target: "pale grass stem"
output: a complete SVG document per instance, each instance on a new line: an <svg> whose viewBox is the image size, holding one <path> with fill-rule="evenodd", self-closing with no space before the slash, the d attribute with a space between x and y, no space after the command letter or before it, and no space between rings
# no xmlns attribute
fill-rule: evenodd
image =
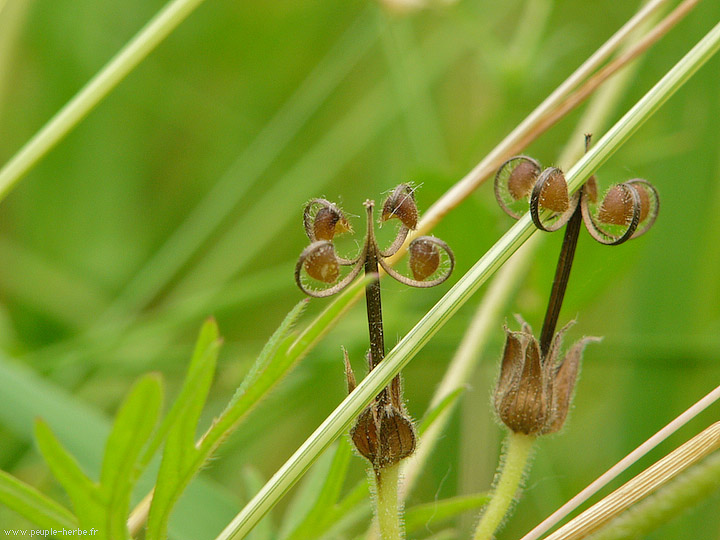
<svg viewBox="0 0 720 540"><path fill-rule="evenodd" d="M638 460L720 398L720 386L718 386L657 432L589 485L528 533L520 540L537 540L562 519L605 486Z"/></svg>
<svg viewBox="0 0 720 540"><path fill-rule="evenodd" d="M5 197L15 184L69 132L103 99L165 38L191 13L205 0L172 0L145 25L103 68L18 151L0 171L0 201Z"/></svg>
<svg viewBox="0 0 720 540"><path fill-rule="evenodd" d="M374 397L415 355L431 338L469 299L491 275L501 267L507 260L535 231L530 215L526 214L435 304L386 357L324 421L217 537L220 540L244 538L257 523L298 480L326 448L348 428L352 421ZM688 53L566 173L569 192L574 192L672 95L720 48L720 23Z"/></svg>
<svg viewBox="0 0 720 540"><path fill-rule="evenodd" d="M720 422L712 425L654 464L618 489L547 537L546 540L577 540L585 537L621 513L635 503L648 495L686 469L720 448Z"/></svg>

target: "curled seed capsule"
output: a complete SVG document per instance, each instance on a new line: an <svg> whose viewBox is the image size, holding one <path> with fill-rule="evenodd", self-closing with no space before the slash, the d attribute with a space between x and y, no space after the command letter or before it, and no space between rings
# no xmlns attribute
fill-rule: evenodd
<svg viewBox="0 0 720 540"><path fill-rule="evenodd" d="M409 248L410 257L409 258L409 264L414 278L419 281L423 281L431 275L438 269L440 262L440 255L439 250L433 242L421 237L412 243Z"/></svg>
<svg viewBox="0 0 720 540"><path fill-rule="evenodd" d="M556 231L568 222L577 207L579 196L576 192L570 199L564 174L559 168L550 167L542 171L537 180L530 196L530 211L534 224L540 229L547 232ZM541 210L549 210L554 213L544 218L541 214Z"/></svg>
<svg viewBox="0 0 720 540"><path fill-rule="evenodd" d="M627 225L632 221L634 213L634 199L630 190L622 183L611 188L605 196L600 206L598 213L598 218L600 222L608 224L621 225Z"/></svg>
<svg viewBox="0 0 720 540"><path fill-rule="evenodd" d="M537 178L539 172L535 164L528 160L521 160L512 170L507 181L508 191L515 200L521 199L529 194Z"/></svg>
<svg viewBox="0 0 720 540"><path fill-rule="evenodd" d="M560 169L554 168L551 173L547 175L541 187L539 197L539 204L541 208L551 210L558 213L565 212L569 206L569 198L566 180L563 173Z"/></svg>
<svg viewBox="0 0 720 540"><path fill-rule="evenodd" d="M505 212L516 220L526 211L526 207L519 202L529 195L541 171L540 163L528 156L520 155L512 157L502 164L495 175L494 190L497 202Z"/></svg>
<svg viewBox="0 0 720 540"><path fill-rule="evenodd" d="M336 234L340 234L344 232L352 232L352 227L343 213L337 205L325 199L311 199L305 207L303 217L303 222L306 233L308 237L312 242L326 240L332 240Z"/></svg>
<svg viewBox="0 0 720 540"><path fill-rule="evenodd" d="M396 187L388 198L384 201L381 218L381 221L386 221L395 217L399 219L407 228L413 230L416 228L418 220L418 212L414 197L414 189L408 184L401 184Z"/></svg>
<svg viewBox="0 0 720 540"><path fill-rule="evenodd" d="M332 244L328 243L324 243L308 254L304 262L304 266L307 273L310 277L325 283L331 283L337 280L339 276L339 264Z"/></svg>
<svg viewBox="0 0 720 540"><path fill-rule="evenodd" d="M350 231L350 227L349 223L342 213L334 206L323 206L317 212L313 221L313 231L317 240L332 240L336 234Z"/></svg>

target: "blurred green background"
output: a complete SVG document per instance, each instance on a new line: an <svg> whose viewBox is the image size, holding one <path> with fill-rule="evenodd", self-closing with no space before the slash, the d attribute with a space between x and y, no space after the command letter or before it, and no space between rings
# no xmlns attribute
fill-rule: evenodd
<svg viewBox="0 0 720 540"><path fill-rule="evenodd" d="M0 205L0 365L19 372L34 390L13 394L11 378L0 378L0 467L67 502L33 448L31 420L35 406L57 392L77 402L90 416L67 418L62 441L82 453L91 418L110 417L134 379L146 371L161 371L172 393L180 381L202 320L214 314L225 340L206 421L223 407L272 331L302 295L291 277L297 256L307 243L301 224L303 202L320 195L341 203L350 214L361 215L364 198L381 199L388 189L405 180L423 185L416 194L421 212L467 172L577 66L634 13L636 2L513 1L461 0L453 5L399 16L368 0L335 2L207 0L18 185ZM569 336L604 335L603 343L588 348L573 412L563 434L541 441L526 493L501 539L518 537L720 381L720 131L719 57L713 59L598 172L601 186L632 177L648 178L659 188L662 202L658 223L645 237L616 248L600 246L583 233L561 320L579 319ZM160 0L8 0L0 16L0 162L5 162L164 5ZM340 346L345 346L360 374L367 340L363 306L358 304L228 441L202 477L227 503L214 523L197 523L197 539L211 538L248 497L243 477L248 466L269 478L345 395ZM488 405L504 334L499 320L497 331L410 504L489 488L502 436ZM433 231L453 247L458 262L452 284L512 225L485 184ZM630 107L720 18L720 2L706 1L644 57L608 126ZM469 304L438 334L404 372L409 412L421 416L476 307ZM559 247L560 237L547 237L506 314L519 313L539 329ZM388 280L383 287L388 347L404 335L450 286L414 291ZM719 494L648 538L657 539L720 538ZM571 114L525 151L547 165L554 164L582 111ZM657 458L713 421L720 410L717 405L650 455ZM0 507L2 526L26 526L21 518ZM458 538L467 538L473 515L457 520ZM314 299L301 325L329 302ZM352 477L361 479L365 464L357 457ZM282 517L282 505L272 513L276 524ZM423 537L443 527L432 522Z"/></svg>

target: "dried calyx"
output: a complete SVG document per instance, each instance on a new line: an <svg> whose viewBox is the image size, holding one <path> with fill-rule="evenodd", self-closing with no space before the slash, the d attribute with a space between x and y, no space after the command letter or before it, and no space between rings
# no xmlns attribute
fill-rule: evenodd
<svg viewBox="0 0 720 540"><path fill-rule="evenodd" d="M501 421L514 432L529 435L539 435L557 432L563 425L568 413L581 361L582 353L587 343L599 340L593 337L585 337L573 345L564 356L560 356L563 335L573 323L569 323L555 335L547 355L542 355L540 344L533 334L529 325L523 322L521 331L511 331L505 327L506 341L502 359L500 374L494 396L495 409Z"/></svg>

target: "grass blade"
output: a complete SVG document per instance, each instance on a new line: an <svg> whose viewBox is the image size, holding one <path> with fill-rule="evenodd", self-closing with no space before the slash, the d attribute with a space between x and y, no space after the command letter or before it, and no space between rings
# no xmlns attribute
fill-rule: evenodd
<svg viewBox="0 0 720 540"><path fill-rule="evenodd" d="M66 508L43 494L34 488L17 479L4 471L0 471L0 503L6 506L24 517L37 526L44 529L78 529L78 519Z"/></svg>

